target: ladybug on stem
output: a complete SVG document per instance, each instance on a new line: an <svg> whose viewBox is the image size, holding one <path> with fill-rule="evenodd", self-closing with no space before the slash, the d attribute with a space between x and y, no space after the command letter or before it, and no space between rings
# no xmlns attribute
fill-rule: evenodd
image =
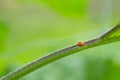
<svg viewBox="0 0 120 80"><path fill-rule="evenodd" d="M81 41L80 43L79 41L77 45L81 47L85 45L85 43Z"/></svg>

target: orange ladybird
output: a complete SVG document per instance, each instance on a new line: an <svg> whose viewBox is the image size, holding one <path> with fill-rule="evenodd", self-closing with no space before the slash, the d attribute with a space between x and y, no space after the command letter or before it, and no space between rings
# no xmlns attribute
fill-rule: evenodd
<svg viewBox="0 0 120 80"><path fill-rule="evenodd" d="M78 44L76 45L80 46L80 47L85 45L85 43L83 42L78 42Z"/></svg>

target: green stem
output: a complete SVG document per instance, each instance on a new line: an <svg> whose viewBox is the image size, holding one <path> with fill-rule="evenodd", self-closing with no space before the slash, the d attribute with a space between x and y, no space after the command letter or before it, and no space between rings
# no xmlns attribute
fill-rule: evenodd
<svg viewBox="0 0 120 80"><path fill-rule="evenodd" d="M120 24L119 24L117 25L112 29L100 37L92 40L86 41L84 46L81 46L81 47L76 44L72 46L62 49L47 55L32 62L12 72L8 74L2 78L0 80L16 80L30 73L31 72L32 72L38 69L39 68L40 68L46 65L59 59L74 53L79 52L83 50L97 46L98 46L114 42L120 41L120 36L114 36L114 38L110 37L109 36L113 34L115 34L113 33L120 30Z"/></svg>
<svg viewBox="0 0 120 80"><path fill-rule="evenodd" d="M120 40L119 36L117 40L117 37L115 40L111 38L109 40L107 39L102 40L101 38L97 38L92 40L86 41L84 46L81 47L76 44L72 46L62 49L47 55L32 62L16 70L12 72L0 79L1 80L16 80L30 73L31 72L32 72L38 69L39 68L40 68L46 65L59 59L74 53L87 49L93 47L98 46L109 43L115 42Z"/></svg>

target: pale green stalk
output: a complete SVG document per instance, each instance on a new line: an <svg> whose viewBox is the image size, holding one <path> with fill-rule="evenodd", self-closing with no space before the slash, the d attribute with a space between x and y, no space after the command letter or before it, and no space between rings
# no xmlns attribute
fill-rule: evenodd
<svg viewBox="0 0 120 80"><path fill-rule="evenodd" d="M56 51L49 54L45 56L34 61L29 63L30 64L25 65L22 67L8 74L2 78L0 80L16 80L36 70L46 65L59 59L72 54L78 52L83 51L81 50L86 50L86 49L102 45L114 42L120 41L120 36L115 36L114 38L112 37L107 37L113 34L114 33L116 32L114 31L120 30L120 25L117 25L117 26L105 34L99 38L94 39L92 40L86 41L84 46L81 46L81 47L76 44L72 46Z"/></svg>

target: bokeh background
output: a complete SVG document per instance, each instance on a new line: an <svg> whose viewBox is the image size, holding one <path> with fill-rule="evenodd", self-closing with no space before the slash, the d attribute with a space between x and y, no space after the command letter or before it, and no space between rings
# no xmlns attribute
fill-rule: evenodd
<svg viewBox="0 0 120 80"><path fill-rule="evenodd" d="M0 0L0 77L1 77L17 68L18 68L42 56L54 51L76 43L79 41L84 41L92 39L97 37L101 35L105 32L113 27L120 19L120 0ZM69 56L59 60L40 69L32 73L19 80L120 80L120 42L114 43L89 49Z"/></svg>

